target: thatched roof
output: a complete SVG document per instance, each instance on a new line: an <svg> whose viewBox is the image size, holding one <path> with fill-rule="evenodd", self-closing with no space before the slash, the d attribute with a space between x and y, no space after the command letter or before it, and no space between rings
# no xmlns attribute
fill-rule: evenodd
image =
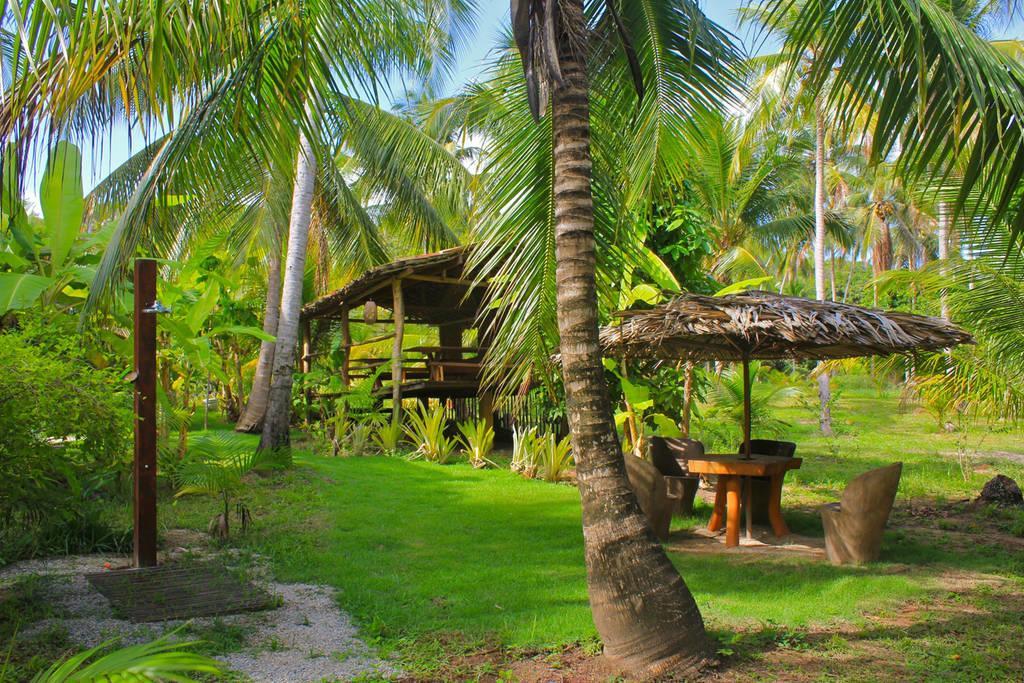
<svg viewBox="0 0 1024 683"><path fill-rule="evenodd" d="M825 359L939 350L974 341L969 334L944 319L897 312L885 312L841 303L812 300L752 290L747 293L718 297L685 294L650 310L621 312L622 324L605 327L600 334L605 355L621 357L702 361L709 360L737 361L744 359Z"/></svg>
<svg viewBox="0 0 1024 683"><path fill-rule="evenodd" d="M403 279L406 302L406 316L409 321L429 323L443 322L447 319L475 314L480 304L482 290L471 292L473 282L463 279L465 265L471 246L460 246L433 253L404 258L370 269L341 288L305 305L300 313L303 320L334 317L344 308L354 309L372 299L378 304L388 308L392 306L390 284L395 279ZM467 291L473 295L467 298Z"/></svg>

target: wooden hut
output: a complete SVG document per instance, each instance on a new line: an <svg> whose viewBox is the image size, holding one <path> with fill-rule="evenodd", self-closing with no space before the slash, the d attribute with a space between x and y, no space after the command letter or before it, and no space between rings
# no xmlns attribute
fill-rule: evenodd
<svg viewBox="0 0 1024 683"><path fill-rule="evenodd" d="M462 246L434 253L401 259L369 270L340 289L306 305L301 314L304 327L304 369L308 370L310 359L310 326L313 321L334 321L340 326L343 350L341 377L346 388L352 381L369 376L379 367L390 364L390 381L382 382L375 392L382 398L390 397L396 407L405 398L452 400L476 398L480 417L493 424L494 402L492 393L481 387L482 357L487 347L484 335L478 333L476 346L465 346L466 331L477 326L486 283L470 280L465 271L469 247ZM360 342L365 345L392 339L392 353L388 358L353 358L352 349L359 345L350 337L351 322L392 324L393 332ZM405 343L406 326L412 323L437 327L439 345L408 348ZM381 308L390 311L390 318L379 318ZM351 316L361 310L361 318Z"/></svg>

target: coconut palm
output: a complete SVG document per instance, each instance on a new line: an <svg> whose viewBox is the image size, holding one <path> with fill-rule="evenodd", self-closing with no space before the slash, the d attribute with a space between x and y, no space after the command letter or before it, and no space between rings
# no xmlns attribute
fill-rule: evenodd
<svg viewBox="0 0 1024 683"><path fill-rule="evenodd" d="M658 270L645 256L626 216L648 204L661 183L682 177L695 113L728 99L737 81L727 68L738 56L727 35L706 19L694 2L597 3L587 18L582 0L513 2L513 33L521 58L521 76L507 58L499 61L494 82L477 90L477 102L488 102L492 135L486 176L488 187L478 261L496 277L491 297L499 304L497 359L527 362L545 354L544 341L559 338L566 400L581 495L590 603L607 654L636 675L655 676L668 671L694 672L712 653L702 620L690 592L648 528L626 480L624 461L615 431L598 342L598 297L617 301L615 278L630 266Z"/></svg>
<svg viewBox="0 0 1024 683"><path fill-rule="evenodd" d="M496 305L513 309L495 327L508 348L555 336L546 313L556 309L568 414L578 466L592 611L608 652L640 675L699 667L707 653L700 619L686 588L656 545L628 490L602 371L597 331L602 283L615 274L622 236L622 210L682 168L685 154L662 163L665 148L686 146L688 128L660 115L655 137L644 113L717 108L731 91L706 75L719 73L723 58L734 54L692 3L637 2L595 6L586 22L582 0L541 1L513 2L513 24L527 85L511 82L499 68L496 87L479 89L494 119L485 241L481 254L497 278L491 293ZM818 53L803 82L841 126L861 121L862 106L883 114L864 123L874 142L873 162L886 158L898 139L905 144L907 167L926 174L983 131L974 173L966 174L965 188L989 187L997 213L1024 221L1014 195L1014 171L1024 165L1021 147L1024 79L1019 70L973 34L961 30L946 9L929 0L825 0L810 4L795 20L783 51L797 58L814 45ZM607 116L631 89L627 60L609 48L619 23L633 39L645 85L656 84L633 120L623 106L619 117ZM510 92L529 102L534 113L550 112L551 118L534 127L507 99ZM837 64L838 79L865 93L864 99L841 101L842 88L824 89ZM792 0L776 0L770 10L782 14L794 8ZM656 47L658 78L650 78L650 51ZM969 204L966 193L957 204L969 212L985 201ZM952 116L966 113L971 118L956 127ZM691 47L674 52L665 42ZM690 59L670 63L680 53Z"/></svg>

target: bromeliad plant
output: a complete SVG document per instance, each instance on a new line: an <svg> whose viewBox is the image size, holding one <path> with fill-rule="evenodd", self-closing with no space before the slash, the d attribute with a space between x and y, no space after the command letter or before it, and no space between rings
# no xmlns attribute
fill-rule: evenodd
<svg viewBox="0 0 1024 683"><path fill-rule="evenodd" d="M488 457L492 453L495 435L493 428L484 420L459 423L458 428L461 433L459 440L470 464L475 468L481 469L494 464Z"/></svg>
<svg viewBox="0 0 1024 683"><path fill-rule="evenodd" d="M417 410L408 412L408 424L405 428L406 433L416 447L411 459L417 459L421 458L427 461L442 464L450 464L453 460L456 447L456 441L445 434L447 422L443 407L439 405L431 409L420 405Z"/></svg>
<svg viewBox="0 0 1024 683"><path fill-rule="evenodd" d="M537 436L535 427L521 429L517 426L513 430L513 451L510 466L511 470L528 478L536 477L537 467L535 456L536 450L534 446Z"/></svg>
<svg viewBox="0 0 1024 683"><path fill-rule="evenodd" d="M541 475L544 480L551 483L556 483L566 479L569 471L574 465L570 436L568 434L559 441L553 432L535 439L535 447Z"/></svg>
<svg viewBox="0 0 1024 683"><path fill-rule="evenodd" d="M390 419L383 419L378 421L373 432L372 437L373 442L381 453L385 455L393 455L397 453L404 433L404 425L400 422L396 422Z"/></svg>
<svg viewBox="0 0 1024 683"><path fill-rule="evenodd" d="M549 482L556 483L566 479L569 471L574 465L570 438L568 435L559 440L554 433L537 434L535 427L522 430L513 430L513 453L511 469L528 478L541 478Z"/></svg>

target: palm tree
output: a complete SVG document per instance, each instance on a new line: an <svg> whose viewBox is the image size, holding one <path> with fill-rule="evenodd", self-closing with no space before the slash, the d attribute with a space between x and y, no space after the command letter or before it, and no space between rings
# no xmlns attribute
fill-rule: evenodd
<svg viewBox="0 0 1024 683"><path fill-rule="evenodd" d="M582 0L512 2L513 31L526 78L527 99L534 118L550 113L550 128L498 129L508 148L498 143L495 157L525 173L523 177L545 166L528 166L550 153L550 177L539 190L550 188L550 208L533 214L521 230L542 228L537 255L547 262L547 247L553 245L557 335L583 511L586 562L591 607L607 655L635 675L656 676L666 672L696 672L712 656L703 621L688 589L647 526L626 480L625 465L615 429L599 346L595 193L625 188L621 196L635 201L648 196L659 177L678 177L676 164L683 160L665 150L677 151L685 145L689 115L704 104L725 99L735 79L721 76L724 60L736 55L723 34L706 20L694 3L607 3L594 28L585 19ZM495 240L501 240L500 228L525 215L530 200L519 183L491 197ZM610 148L591 154L598 138L591 139L591 82L595 86L603 116L596 120L598 127L620 125L634 117L635 136L609 133ZM629 204L601 207L614 213L602 217L601 233L623 224L613 216ZM704 66L711 66L711 74L683 68L684 62L669 51L692 56ZM620 84L627 73L641 95L640 106ZM609 53L614 35L622 36L624 59ZM521 266L520 257L491 245L492 252ZM672 88L680 85L692 97L680 100ZM489 179L502 188L501 169ZM507 329L515 329L521 319L515 312ZM630 250L628 240L619 239L616 248Z"/></svg>

